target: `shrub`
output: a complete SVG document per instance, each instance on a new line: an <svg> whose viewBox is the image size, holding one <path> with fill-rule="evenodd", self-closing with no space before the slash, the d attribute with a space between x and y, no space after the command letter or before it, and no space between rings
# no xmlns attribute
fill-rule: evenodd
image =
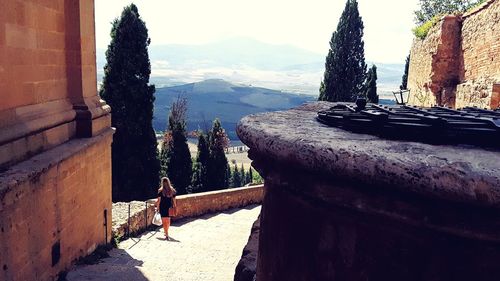
<svg viewBox="0 0 500 281"><path fill-rule="evenodd" d="M412 30L414 34L417 38L422 39L422 40L426 38L428 33L429 33L429 30L437 24L440 20L442 16L440 15L436 15L438 16L434 16L432 19L417 27L416 27Z"/></svg>

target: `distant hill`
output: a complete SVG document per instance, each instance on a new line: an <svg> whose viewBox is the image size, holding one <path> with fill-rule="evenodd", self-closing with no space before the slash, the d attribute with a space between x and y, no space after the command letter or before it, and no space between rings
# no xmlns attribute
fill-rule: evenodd
<svg viewBox="0 0 500 281"><path fill-rule="evenodd" d="M211 128L211 122L216 118L220 119L230 138L234 140L238 139L235 132L235 128L238 121L244 116L255 113L288 109L302 104L308 101L313 101L315 97L308 95L301 95L283 92L264 88L232 84L221 79L210 79L204 81L157 89L155 94L156 98L155 102L153 127L158 131L165 130L168 112L173 101L180 95L186 97L188 101L187 125L189 131L199 129Z"/></svg>
<svg viewBox="0 0 500 281"><path fill-rule="evenodd" d="M166 87L216 78L240 84L257 84L263 87L289 92L313 95L317 97L320 83L323 78L325 58L327 54L320 54L288 45L274 45L247 38L237 37L199 45L185 45L175 44L150 46L149 51L152 69L150 82L160 87ZM379 92L382 97L389 98L393 95L389 91L398 89L404 69L404 64L387 64L375 62L378 68L378 79ZM104 50L100 49L97 53L98 79L101 80L103 67L105 63ZM373 62L368 62L369 67Z"/></svg>

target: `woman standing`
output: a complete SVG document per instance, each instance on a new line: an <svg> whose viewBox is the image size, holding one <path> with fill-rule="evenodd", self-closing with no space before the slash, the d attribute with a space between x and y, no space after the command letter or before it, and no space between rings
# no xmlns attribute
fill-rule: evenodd
<svg viewBox="0 0 500 281"><path fill-rule="evenodd" d="M170 219L169 208L176 208L176 198L175 200L176 191L171 184L170 180L166 176L161 179L162 185L158 191L158 197L155 206L159 211L162 219L162 223L164 230L166 240L170 240L170 237L168 235L168 231L170 224Z"/></svg>

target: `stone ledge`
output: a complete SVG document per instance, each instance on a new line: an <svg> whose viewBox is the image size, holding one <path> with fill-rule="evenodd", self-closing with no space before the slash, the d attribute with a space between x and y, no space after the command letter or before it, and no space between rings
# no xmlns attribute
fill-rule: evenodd
<svg viewBox="0 0 500 281"><path fill-rule="evenodd" d="M101 134L91 138L79 139L74 139L67 142L47 151L41 153L29 159L10 167L5 171L0 174L0 198L4 197L6 193L16 188L16 186L20 185L24 182L35 179L51 168L55 166L62 161L71 157L80 151L84 151L89 147L99 142L103 139L110 137L114 132L114 128L107 128L109 129L103 130ZM2 207L0 206L0 211Z"/></svg>
<svg viewBox="0 0 500 281"><path fill-rule="evenodd" d="M249 154L252 159L256 155L264 155L268 158L279 159L279 162L317 174L329 175L338 179L353 181L366 186L383 186L389 188L457 202L466 202L486 206L500 207L500 152L481 149L469 146L460 146L432 145L420 143L381 139L375 136L363 134L356 134L336 128L329 127L316 121L317 110L326 109L331 105L325 102L315 102L292 110L252 115L243 118L237 126L237 133L241 140L251 148Z"/></svg>

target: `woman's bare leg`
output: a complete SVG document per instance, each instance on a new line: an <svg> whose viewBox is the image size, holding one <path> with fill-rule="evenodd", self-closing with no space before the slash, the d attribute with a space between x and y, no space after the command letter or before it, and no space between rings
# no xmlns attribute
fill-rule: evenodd
<svg viewBox="0 0 500 281"><path fill-rule="evenodd" d="M168 237L168 232L170 224L170 218L168 217L162 217L162 223L164 231L166 237Z"/></svg>

